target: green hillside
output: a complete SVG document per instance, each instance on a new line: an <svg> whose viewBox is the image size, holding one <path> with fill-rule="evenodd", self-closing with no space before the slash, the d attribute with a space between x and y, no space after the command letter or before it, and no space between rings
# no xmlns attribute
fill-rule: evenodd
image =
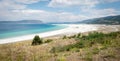
<svg viewBox="0 0 120 61"><path fill-rule="evenodd" d="M120 24L120 15L116 15L118 16L111 16L98 18L90 19L82 21L77 22L75 23L80 23L93 24L117 24L115 25Z"/></svg>

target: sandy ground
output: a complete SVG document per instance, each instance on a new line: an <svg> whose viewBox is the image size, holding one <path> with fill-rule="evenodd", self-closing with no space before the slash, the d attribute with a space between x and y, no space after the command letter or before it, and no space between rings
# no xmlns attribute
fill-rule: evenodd
<svg viewBox="0 0 120 61"><path fill-rule="evenodd" d="M59 25L64 25L69 27L62 29L48 32L41 33L35 34L27 35L16 37L4 39L0 39L0 44L10 43L15 42L27 40L34 39L32 38L36 35L38 35L43 38L47 37L56 36L60 35L58 36L63 35L70 35L78 33L83 33L92 31L96 31L105 32L105 33L110 32L119 31L120 29L120 25L101 25L93 24L95 25L91 24L56 24Z"/></svg>

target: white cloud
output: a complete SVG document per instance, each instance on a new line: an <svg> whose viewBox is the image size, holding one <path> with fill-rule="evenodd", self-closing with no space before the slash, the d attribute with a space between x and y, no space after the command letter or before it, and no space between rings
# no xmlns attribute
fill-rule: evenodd
<svg viewBox="0 0 120 61"><path fill-rule="evenodd" d="M0 13L0 14L4 14L5 15L0 15L0 17L1 17L5 20L19 20L30 19L43 20L45 22L55 22L53 21L58 22L71 22L76 21L80 20L78 21L86 19L87 17L83 15L75 15L71 13L65 12L58 12L60 13L54 12L50 12L42 10L34 10L28 9L26 10L14 10L11 12L8 11L7 13L7 11L2 13Z"/></svg>
<svg viewBox="0 0 120 61"><path fill-rule="evenodd" d="M103 3L109 3L116 2L120 1L120 0L51 0L51 2L47 5L50 7L65 7L76 6L80 7L81 6L93 7L98 4Z"/></svg>
<svg viewBox="0 0 120 61"><path fill-rule="evenodd" d="M80 21L86 19L87 19L87 17L83 15L75 15L71 13L61 12L63 13L57 13L56 12L57 16L56 18L60 20L58 21L65 22L69 22Z"/></svg>
<svg viewBox="0 0 120 61"><path fill-rule="evenodd" d="M3 20L18 20L31 19L42 20L46 22L52 22L50 21L55 22L53 21L58 22L70 22L83 20L91 18L101 17L105 16L114 15L120 14L120 11L118 11L114 9L110 8L102 9L96 9L92 7L95 6L93 5L100 3L96 0L92 1L94 0L52 0L49 4L49 6L55 7L70 6L74 6L78 5L81 9L81 11L80 12L84 14L75 14L71 12L51 12L43 10L37 10L29 9L25 6L27 6L27 4L37 3L35 2L41 1L43 0L3 0L1 1L0 2L0 19ZM46 1L48 0L44 0L42 1ZM90 7L91 7L93 8L89 8ZM107 1L109 0L107 0L105 0ZM111 1L113 0L110 0Z"/></svg>
<svg viewBox="0 0 120 61"><path fill-rule="evenodd" d="M90 9L83 12L87 13L87 16L86 14L84 15L85 14L80 14L76 15L72 13L66 12L51 12L43 10L39 10L25 9L19 10L5 11L0 12L1 16L0 14L0 19L9 20L16 20L14 21L19 20L29 19L27 20L31 19L38 20L43 20L45 22L72 22L84 20L92 18L102 17L107 16L113 15L117 15L118 12L120 12L114 9L108 8L110 9L104 9L102 10Z"/></svg>
<svg viewBox="0 0 120 61"><path fill-rule="evenodd" d="M47 0L1 0L0 3L0 10L7 10L5 9L10 10L14 9L12 10L17 9L23 9L27 8L27 4L38 3L36 2L43 1L49 1Z"/></svg>
<svg viewBox="0 0 120 61"><path fill-rule="evenodd" d="M7 10L16 9L22 9L26 8L26 5L20 4L18 4L11 0L3 0L1 1L0 2L0 10L5 10L9 9Z"/></svg>
<svg viewBox="0 0 120 61"><path fill-rule="evenodd" d="M30 4L35 3L41 1L39 0L13 0L16 2L26 4Z"/></svg>
<svg viewBox="0 0 120 61"><path fill-rule="evenodd" d="M98 0L102 3L109 3L116 2L120 1L120 0Z"/></svg>
<svg viewBox="0 0 120 61"><path fill-rule="evenodd" d="M37 10L27 9L25 10L14 10L11 12L15 12L26 13L40 13L45 11L41 10Z"/></svg>
<svg viewBox="0 0 120 61"><path fill-rule="evenodd" d="M120 11L118 11L112 8L102 9L93 9L89 8L89 9L86 10L86 9L81 10L85 13L88 13L86 14L90 17L88 18L93 18L102 17L109 16L116 15L120 14Z"/></svg>
<svg viewBox="0 0 120 61"><path fill-rule="evenodd" d="M118 12L114 9L110 8L106 9L98 10L92 10L92 13L90 14L94 13L92 14L104 16L109 15L113 15Z"/></svg>
<svg viewBox="0 0 120 61"><path fill-rule="evenodd" d="M51 2L47 5L50 7L61 7L74 6L93 6L99 2L96 0L51 0Z"/></svg>

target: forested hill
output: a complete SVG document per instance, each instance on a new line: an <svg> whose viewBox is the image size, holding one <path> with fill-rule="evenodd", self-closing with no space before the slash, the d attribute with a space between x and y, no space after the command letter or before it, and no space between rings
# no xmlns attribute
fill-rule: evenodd
<svg viewBox="0 0 120 61"><path fill-rule="evenodd" d="M75 23L79 23L92 24L112 24L116 25L120 24L120 15L116 15L118 16L110 16L98 18L90 19L82 21L79 21Z"/></svg>

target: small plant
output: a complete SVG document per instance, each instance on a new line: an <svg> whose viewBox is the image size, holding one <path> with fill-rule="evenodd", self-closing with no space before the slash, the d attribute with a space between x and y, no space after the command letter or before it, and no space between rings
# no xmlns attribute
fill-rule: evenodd
<svg viewBox="0 0 120 61"><path fill-rule="evenodd" d="M50 43L48 42L54 41L52 39L48 39L44 42L46 43Z"/></svg>
<svg viewBox="0 0 120 61"><path fill-rule="evenodd" d="M71 36L71 38L76 38L76 35L72 35L74 36Z"/></svg>
<svg viewBox="0 0 120 61"><path fill-rule="evenodd" d="M52 53L61 52L65 50L62 46L55 46L57 47L53 47L50 51Z"/></svg>
<svg viewBox="0 0 120 61"><path fill-rule="evenodd" d="M79 52L79 48L72 48L71 51L75 52Z"/></svg>
<svg viewBox="0 0 120 61"><path fill-rule="evenodd" d="M76 38L76 35L73 35L68 37L69 39L74 38Z"/></svg>
<svg viewBox="0 0 120 61"><path fill-rule="evenodd" d="M94 48L92 52L94 54L98 54L100 50L98 48Z"/></svg>
<svg viewBox="0 0 120 61"><path fill-rule="evenodd" d="M62 39L67 39L67 36L65 34Z"/></svg>
<svg viewBox="0 0 120 61"><path fill-rule="evenodd" d="M63 57L60 57L56 60L59 61L66 61L65 58L66 57L61 56Z"/></svg>
<svg viewBox="0 0 120 61"><path fill-rule="evenodd" d="M82 48L86 46L83 44L86 44L82 41L81 41L77 43L76 42L75 47L80 48Z"/></svg>
<svg viewBox="0 0 120 61"><path fill-rule="evenodd" d="M76 37L79 38L81 37L81 33L79 33L79 35L78 33Z"/></svg>
<svg viewBox="0 0 120 61"><path fill-rule="evenodd" d="M88 52L85 57L84 59L87 61L93 61L92 58L92 54L89 52Z"/></svg>
<svg viewBox="0 0 120 61"><path fill-rule="evenodd" d="M51 53L55 53L56 52L56 48L54 46L50 51Z"/></svg>
<svg viewBox="0 0 120 61"><path fill-rule="evenodd" d="M38 45L42 44L42 39L37 35L36 35L33 40L32 43L32 45Z"/></svg>
<svg viewBox="0 0 120 61"><path fill-rule="evenodd" d="M114 51L111 49L109 50L105 53L104 58L109 58L107 57L111 58L115 58L115 51Z"/></svg>

